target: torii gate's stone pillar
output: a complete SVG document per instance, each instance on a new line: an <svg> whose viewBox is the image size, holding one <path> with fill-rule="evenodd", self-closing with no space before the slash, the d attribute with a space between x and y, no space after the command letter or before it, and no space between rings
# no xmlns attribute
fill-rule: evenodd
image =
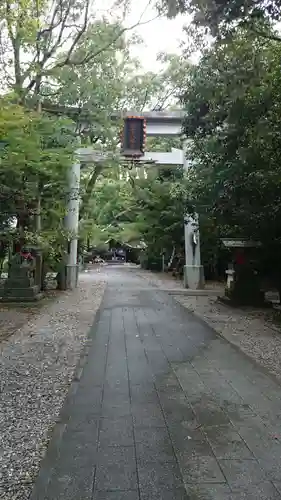
<svg viewBox="0 0 281 500"><path fill-rule="evenodd" d="M204 288L204 269L201 263L200 240L199 223L198 216L197 214L193 217L188 216L184 218L185 226L184 225L185 239L185 255L184 278L184 287L196 290ZM186 148L184 148L184 169L188 169L188 161L186 157Z"/></svg>
<svg viewBox="0 0 281 500"><path fill-rule="evenodd" d="M66 228L71 234L71 238L69 244L66 267L66 281L65 285L66 289L73 289L77 287L79 266L77 260L78 239L79 217L80 191L80 162L78 158L69 171L69 197L67 209L67 215L65 220Z"/></svg>
<svg viewBox="0 0 281 500"><path fill-rule="evenodd" d="M185 260L186 264L184 267L184 282L185 288L189 288L195 290L204 288L204 269L201 264L200 245L200 235L198 225L198 218L196 214L195 218L189 217L185 217L185 229L184 227L185 235Z"/></svg>

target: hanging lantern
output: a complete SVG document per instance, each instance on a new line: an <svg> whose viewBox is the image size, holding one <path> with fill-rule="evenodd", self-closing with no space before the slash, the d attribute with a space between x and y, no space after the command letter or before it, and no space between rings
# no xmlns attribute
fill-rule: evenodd
<svg viewBox="0 0 281 500"><path fill-rule="evenodd" d="M134 157L138 158L144 155L146 136L146 122L145 117L131 116L124 119L124 124L122 138L122 154L127 157Z"/></svg>

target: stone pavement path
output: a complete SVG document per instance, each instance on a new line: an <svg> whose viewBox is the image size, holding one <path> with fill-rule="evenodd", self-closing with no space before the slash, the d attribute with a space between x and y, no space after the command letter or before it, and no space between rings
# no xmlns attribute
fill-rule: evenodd
<svg viewBox="0 0 281 500"><path fill-rule="evenodd" d="M129 270L115 268L107 271L109 283L97 323L92 330L88 350L83 369L74 381L41 468L31 499L36 500L272 500L281 499L281 388L277 383L231 344L219 337L207 326L162 292L147 286L146 282Z"/></svg>

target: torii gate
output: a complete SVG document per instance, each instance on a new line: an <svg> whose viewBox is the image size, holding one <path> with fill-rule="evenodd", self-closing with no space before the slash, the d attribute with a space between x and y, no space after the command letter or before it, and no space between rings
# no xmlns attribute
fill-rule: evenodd
<svg viewBox="0 0 281 500"><path fill-rule="evenodd" d="M79 148L76 152L78 161L74 164L70 173L70 177L69 181L71 193L68 206L67 227L73 236L70 244L70 248L67 265L67 288L73 288L77 286L77 278L78 274L77 265L78 228L79 220L79 202L80 172L81 164L90 163L94 162L98 163L106 161L110 155L100 153L89 147L87 148ZM194 218L186 217L184 226L185 238L185 252L184 283L186 288L195 289L200 289L204 287L204 277L203 266L201 265L200 242L198 227L198 222ZM172 136L180 136L182 132L182 124L184 116L184 111L165 112L153 111L140 113L146 119L146 135L167 137ZM168 166L183 165L186 170L188 167L188 161L184 150L172 148L172 152L146 152L140 161L143 163L155 163L159 166ZM137 116L137 112L126 112L122 117L131 116ZM112 120L120 118L120 115L114 114Z"/></svg>

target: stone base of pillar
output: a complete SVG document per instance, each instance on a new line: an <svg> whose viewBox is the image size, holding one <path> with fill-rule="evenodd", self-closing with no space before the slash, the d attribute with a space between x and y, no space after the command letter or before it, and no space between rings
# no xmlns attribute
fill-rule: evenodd
<svg viewBox="0 0 281 500"><path fill-rule="evenodd" d="M67 265L66 268L66 289L74 289L77 287L78 281L79 265Z"/></svg>
<svg viewBox="0 0 281 500"><path fill-rule="evenodd" d="M184 284L185 288L189 288L193 290L202 289L203 289L205 284L204 275L204 270L203 266L195 266L187 265L185 266L184 267Z"/></svg>

